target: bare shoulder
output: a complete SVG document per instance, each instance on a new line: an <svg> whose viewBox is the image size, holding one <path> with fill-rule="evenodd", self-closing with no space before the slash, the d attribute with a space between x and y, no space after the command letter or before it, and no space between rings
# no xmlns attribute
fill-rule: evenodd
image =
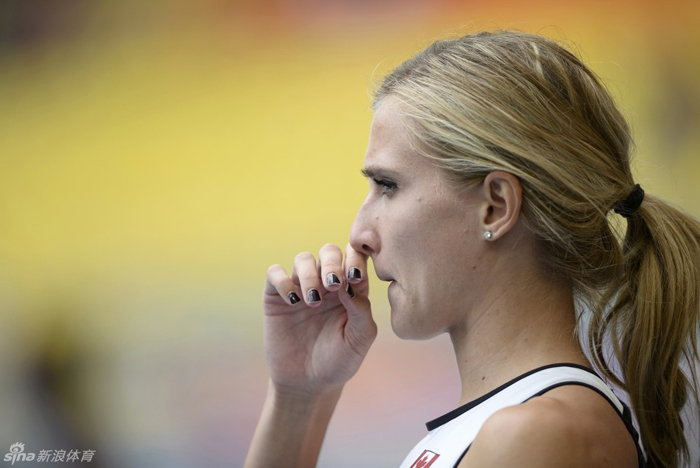
<svg viewBox="0 0 700 468"><path fill-rule="evenodd" d="M523 404L505 408L495 413L486 421L458 468L502 467L543 468L637 468L636 448L632 438L618 414L608 401L591 389L580 386L564 386L550 391Z"/></svg>

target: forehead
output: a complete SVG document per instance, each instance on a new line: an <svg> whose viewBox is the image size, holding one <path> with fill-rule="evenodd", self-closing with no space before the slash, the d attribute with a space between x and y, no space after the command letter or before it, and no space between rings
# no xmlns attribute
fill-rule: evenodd
<svg viewBox="0 0 700 468"><path fill-rule="evenodd" d="M371 127L369 141L362 172L368 177L388 177L393 179L405 188L416 188L423 194L436 195L439 200L462 203L471 196L471 190L456 189L447 179L444 173L433 164L429 159L418 152L410 143L414 137L410 128L411 124L404 111L401 102L391 95L384 98L375 112Z"/></svg>
<svg viewBox="0 0 700 468"><path fill-rule="evenodd" d="M365 157L365 171L374 173L383 170L387 172L400 172L406 175L415 175L420 172L428 170L432 172L436 169L426 158L416 152L410 144L411 138L408 121L402 111L400 103L393 97L389 96L384 99L375 112L372 123L367 151Z"/></svg>

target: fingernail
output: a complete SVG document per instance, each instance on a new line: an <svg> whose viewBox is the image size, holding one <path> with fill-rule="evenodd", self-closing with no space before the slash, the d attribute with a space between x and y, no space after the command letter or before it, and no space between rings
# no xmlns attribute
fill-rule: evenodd
<svg viewBox="0 0 700 468"><path fill-rule="evenodd" d="M351 279L361 279L361 272L358 268L354 267L351 267L348 273L348 278Z"/></svg>
<svg viewBox="0 0 700 468"><path fill-rule="evenodd" d="M327 277L327 283L329 286L332 285L337 285L341 284L340 280L336 274L332 273L330 273Z"/></svg>
<svg viewBox="0 0 700 468"><path fill-rule="evenodd" d="M288 297L292 305L297 303L301 300L300 299L296 293L292 291L293 292L288 293Z"/></svg>
<svg viewBox="0 0 700 468"><path fill-rule="evenodd" d="M346 290L348 294L349 294L351 298L353 298L355 297L355 293L353 289L349 283L348 282Z"/></svg>
<svg viewBox="0 0 700 468"><path fill-rule="evenodd" d="M315 289L310 289L308 293L309 302L311 303L320 302L321 298L319 292Z"/></svg>

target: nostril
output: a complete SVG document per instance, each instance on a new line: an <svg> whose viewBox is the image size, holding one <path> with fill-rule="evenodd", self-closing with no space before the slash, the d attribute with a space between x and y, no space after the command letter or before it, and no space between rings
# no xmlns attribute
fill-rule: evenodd
<svg viewBox="0 0 700 468"><path fill-rule="evenodd" d="M362 248L364 252L365 252L369 255L372 255L374 252L372 248L371 248L366 244L362 244Z"/></svg>

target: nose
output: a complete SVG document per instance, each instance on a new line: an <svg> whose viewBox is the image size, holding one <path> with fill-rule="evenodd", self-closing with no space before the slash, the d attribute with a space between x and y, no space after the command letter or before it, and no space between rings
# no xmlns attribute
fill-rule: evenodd
<svg viewBox="0 0 700 468"><path fill-rule="evenodd" d="M366 254L370 257L379 252L380 246L380 240L377 231L377 218L370 205L367 198L358 211L355 218L350 232L349 241L352 248L357 251Z"/></svg>

